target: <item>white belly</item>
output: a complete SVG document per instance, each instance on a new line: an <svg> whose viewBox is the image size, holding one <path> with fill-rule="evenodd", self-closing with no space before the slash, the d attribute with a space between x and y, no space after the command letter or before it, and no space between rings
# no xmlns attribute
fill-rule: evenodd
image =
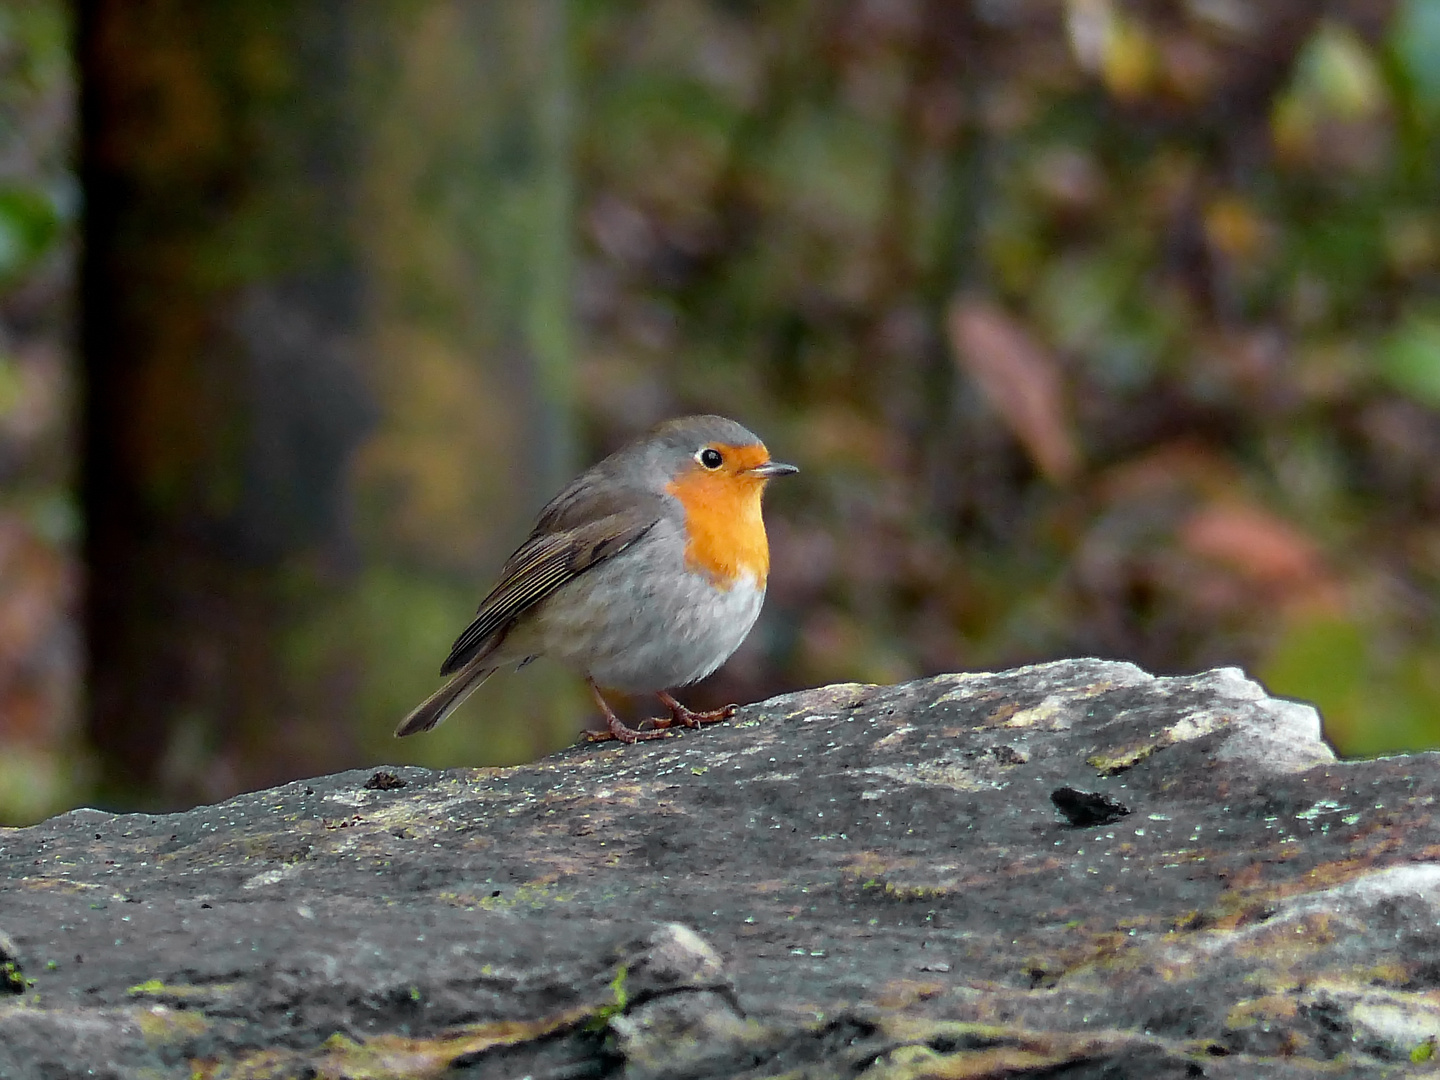
<svg viewBox="0 0 1440 1080"><path fill-rule="evenodd" d="M727 589L717 588L706 576L688 571L676 558L662 556L659 546L642 543L647 550L626 552L637 557L594 566L537 608L533 621L522 632L526 650L549 657L593 679L601 686L635 694L684 686L706 677L727 660L748 635L763 605L765 589L752 578L744 576Z"/></svg>

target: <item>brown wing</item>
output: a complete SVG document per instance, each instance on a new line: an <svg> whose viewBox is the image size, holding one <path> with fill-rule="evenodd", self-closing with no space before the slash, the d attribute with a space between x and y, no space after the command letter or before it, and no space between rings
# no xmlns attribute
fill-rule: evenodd
<svg viewBox="0 0 1440 1080"><path fill-rule="evenodd" d="M461 668L506 631L519 615L586 570L626 549L646 534L659 521L658 507L648 502L642 507L625 510L567 529L542 533L539 529L547 523L547 515L542 515L541 525L507 561L498 584L482 602L475 619L457 639L440 672L445 676Z"/></svg>

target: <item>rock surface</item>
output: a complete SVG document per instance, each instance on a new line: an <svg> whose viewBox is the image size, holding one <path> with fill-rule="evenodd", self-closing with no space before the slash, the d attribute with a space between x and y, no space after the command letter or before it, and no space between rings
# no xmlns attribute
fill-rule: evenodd
<svg viewBox="0 0 1440 1080"><path fill-rule="evenodd" d="M1161 680L1123 663L1070 661L995 674L945 676L892 687L836 685L745 707L732 723L636 746L582 745L527 767L434 773L411 768L336 774L165 817L76 811L29 828L0 833L0 1046L0 1077L791 1077L1379 1077L1429 1071L1440 1024L1440 849L1435 755L1340 764L1324 744L1312 709L1272 698L1234 669Z"/></svg>

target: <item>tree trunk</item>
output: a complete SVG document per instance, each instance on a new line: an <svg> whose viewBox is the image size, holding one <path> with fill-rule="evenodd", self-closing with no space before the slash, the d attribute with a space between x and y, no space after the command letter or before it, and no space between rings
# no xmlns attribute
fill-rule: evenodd
<svg viewBox="0 0 1440 1080"><path fill-rule="evenodd" d="M463 4L380 5L93 0L79 5L83 181L85 186L83 500L87 517L89 724L108 799L166 806L360 761L388 722L364 697L376 685L423 689L413 650L393 647L393 631L422 624L437 666L451 632L428 629L437 606L455 621L478 599L477 565L406 542L417 534L504 541L534 474L523 469L495 484L450 467L460 449L428 443L457 396L406 391L429 357L436 382L494 388L493 413L545 421L501 427L489 446L499 462L525 459L548 423L564 429L567 367L563 131L542 109L505 118L526 145L552 149L521 161L537 227L501 244L475 208L495 161L443 157L434 142L387 139L387 127L415 120L392 114L387 86L422 79L436 60L413 47L437 16L463 26L487 18L513 34L558 33L542 24L560 5L507 2L476 16ZM394 221L423 193L392 181L409 175L460 193L476 228L444 231L451 264L478 268L435 302L431 279L407 271L419 236L379 244L391 223L373 219L378 192L393 191ZM500 116L476 105L496 86L542 102L554 76L541 69L532 79L470 63L447 85L449 115ZM428 355L396 347L396 296L440 314L427 322ZM507 62L515 37L491 43L489 58ZM419 462L410 473L386 466L393 459ZM438 510L414 492L442 491Z"/></svg>

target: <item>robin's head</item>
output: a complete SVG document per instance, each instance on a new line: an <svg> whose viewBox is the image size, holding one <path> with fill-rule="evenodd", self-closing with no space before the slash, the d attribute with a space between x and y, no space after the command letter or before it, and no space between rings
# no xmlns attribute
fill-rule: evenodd
<svg viewBox="0 0 1440 1080"><path fill-rule="evenodd" d="M659 425L645 439L670 482L688 480L691 484L733 488L738 491L760 492L769 479L798 472L795 466L772 461L768 451L759 438L739 423L720 416L702 415L677 418Z"/></svg>
<svg viewBox="0 0 1440 1080"><path fill-rule="evenodd" d="M738 574L747 573L762 585L768 572L768 548L761 512L761 497L769 479L798 472L795 466L773 461L762 441L742 425L720 416L693 416L674 419L653 430L646 441L666 493L676 498L684 509L688 535L687 560L725 585Z"/></svg>

